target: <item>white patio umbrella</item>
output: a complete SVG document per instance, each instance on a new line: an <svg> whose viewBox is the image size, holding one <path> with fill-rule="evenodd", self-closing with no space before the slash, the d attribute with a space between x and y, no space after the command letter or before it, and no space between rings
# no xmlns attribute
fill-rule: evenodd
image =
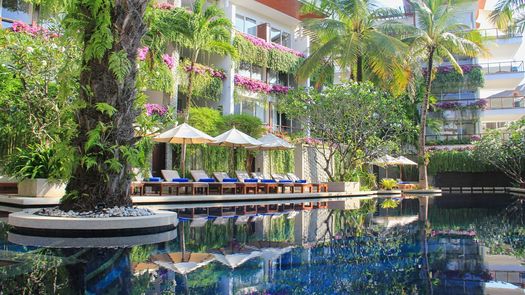
<svg viewBox="0 0 525 295"><path fill-rule="evenodd" d="M399 161L395 158L389 155L385 155L373 161L372 163L375 165L383 167L385 170L385 177L388 178L388 169L385 167L390 166L399 165Z"/></svg>
<svg viewBox="0 0 525 295"><path fill-rule="evenodd" d="M253 252L245 253L234 253L230 254L220 253L212 254L214 255L216 260L222 263L232 269L234 269L251 259L261 256L262 253L259 251L251 251Z"/></svg>
<svg viewBox="0 0 525 295"><path fill-rule="evenodd" d="M269 151L270 174L271 174L272 166L271 151L276 150L282 150L293 149L294 147L293 145L283 139L279 138L273 134L269 133L258 139L262 144L258 146L248 147L248 149L262 151Z"/></svg>
<svg viewBox="0 0 525 295"><path fill-rule="evenodd" d="M169 143L176 144L181 144L184 146L187 144L204 144L213 142L214 138L203 132L185 123L183 123L154 137L154 141L159 142ZM186 157L185 148L183 148L181 158L181 169L183 178L185 174L185 161Z"/></svg>
<svg viewBox="0 0 525 295"><path fill-rule="evenodd" d="M177 252L173 253L169 253L151 256L151 260L156 264L167 269L169 269L180 274L185 275L197 269L206 265L215 260L214 256L208 253L185 253L183 258L183 252Z"/></svg>
<svg viewBox="0 0 525 295"><path fill-rule="evenodd" d="M398 162L399 167L400 171L400 177L401 181L403 179L402 176L403 173L402 166L407 165L417 166L418 164L415 162L403 156L401 156L396 159Z"/></svg>
<svg viewBox="0 0 525 295"><path fill-rule="evenodd" d="M213 142L209 143L211 145L230 147L234 150L240 147L247 147L258 146L263 143L254 138L240 131L233 127L233 128L215 137ZM235 154L231 157L233 158L233 167L232 171L235 170L236 163Z"/></svg>

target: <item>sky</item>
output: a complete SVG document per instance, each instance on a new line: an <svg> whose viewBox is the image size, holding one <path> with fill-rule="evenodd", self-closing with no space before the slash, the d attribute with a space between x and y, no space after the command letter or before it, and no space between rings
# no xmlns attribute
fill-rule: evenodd
<svg viewBox="0 0 525 295"><path fill-rule="evenodd" d="M376 0L376 2L379 5L392 8L398 8L403 6L403 0ZM486 3L485 9L490 10L494 7L497 2L497 0L487 0Z"/></svg>

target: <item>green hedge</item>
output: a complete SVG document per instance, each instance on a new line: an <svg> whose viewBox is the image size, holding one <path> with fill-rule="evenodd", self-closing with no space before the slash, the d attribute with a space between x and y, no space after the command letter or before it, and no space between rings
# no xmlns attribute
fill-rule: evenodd
<svg viewBox="0 0 525 295"><path fill-rule="evenodd" d="M493 167L487 165L475 157L471 151L436 151L431 153L430 160L428 168L428 173L432 175L442 172L479 172L496 171Z"/></svg>

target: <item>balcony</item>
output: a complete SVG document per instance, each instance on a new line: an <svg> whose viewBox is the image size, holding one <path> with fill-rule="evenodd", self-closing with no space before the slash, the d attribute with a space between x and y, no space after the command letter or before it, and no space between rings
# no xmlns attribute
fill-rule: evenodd
<svg viewBox="0 0 525 295"><path fill-rule="evenodd" d="M486 133L468 134L461 134L444 134L430 135L426 135L426 146L443 145L463 145L470 144L475 141L479 141ZM504 132L500 135L502 139L509 139L509 134Z"/></svg>
<svg viewBox="0 0 525 295"><path fill-rule="evenodd" d="M523 61L509 61L505 62L479 63L485 76L485 88L494 89L513 89L517 87L522 81L525 77L525 67Z"/></svg>
<svg viewBox="0 0 525 295"><path fill-rule="evenodd" d="M488 29L482 29L478 30L478 31L483 38L487 40L502 39L521 38L523 35L519 32L515 32L515 30L503 31L499 29L495 28L490 28Z"/></svg>
<svg viewBox="0 0 525 295"><path fill-rule="evenodd" d="M441 100L436 103L436 109L449 110L470 109L491 110L508 109L525 108L525 96L511 96L507 97L494 97L475 99L444 100Z"/></svg>

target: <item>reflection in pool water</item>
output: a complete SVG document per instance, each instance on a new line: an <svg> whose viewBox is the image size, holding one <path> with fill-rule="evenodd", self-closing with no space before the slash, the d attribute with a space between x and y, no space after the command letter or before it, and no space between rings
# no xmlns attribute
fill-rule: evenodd
<svg viewBox="0 0 525 295"><path fill-rule="evenodd" d="M177 231L177 237L169 242L124 248L66 248L60 249L25 247L7 242L7 227L4 222L0 224L0 264L0 293L11 294L172 294L435 294L490 294L498 291L502 294L523 294L525 285L525 268L521 265L525 256L525 233L523 205L508 196L447 196L428 198L428 204L417 198L348 200L330 202L320 208L298 210L296 206L275 206L264 214L248 213L246 206L239 208L185 210ZM205 219L211 211L223 217Z"/></svg>

